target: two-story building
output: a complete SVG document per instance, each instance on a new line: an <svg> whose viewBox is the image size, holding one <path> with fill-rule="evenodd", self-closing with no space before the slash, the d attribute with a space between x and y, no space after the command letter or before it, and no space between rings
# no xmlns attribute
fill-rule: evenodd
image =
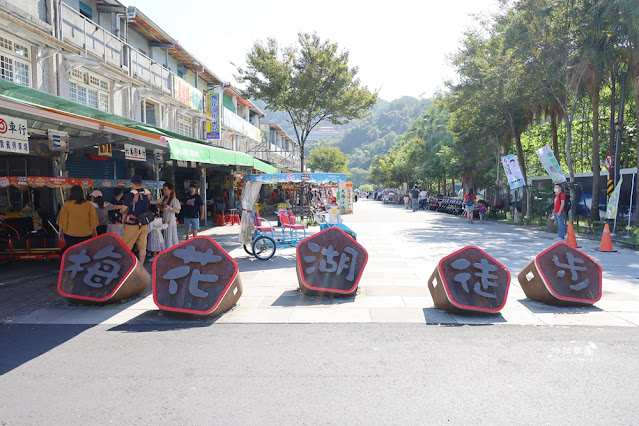
<svg viewBox="0 0 639 426"><path fill-rule="evenodd" d="M133 174L140 174L147 180L175 181L178 192L193 179L209 190L204 194L210 199L220 198L223 188L233 189L233 178L247 171L275 172L276 168L260 160L270 161L268 156L247 154L263 141L259 121L264 115L253 103L242 97L238 90L225 82L138 9L125 6L116 0L2 0L0 8L0 118L15 128L24 128L24 134L10 140L19 144L0 145L0 176L64 176L88 178L101 181L126 179ZM34 201L55 211L55 196L44 191ZM0 196L0 205L19 198L24 204L24 193L10 188L5 201Z"/></svg>

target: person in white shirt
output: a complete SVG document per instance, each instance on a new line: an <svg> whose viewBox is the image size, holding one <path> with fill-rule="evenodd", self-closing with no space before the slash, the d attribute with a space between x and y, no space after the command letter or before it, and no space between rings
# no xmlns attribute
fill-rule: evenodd
<svg viewBox="0 0 639 426"><path fill-rule="evenodd" d="M419 208L422 209L426 209L426 203L428 196L427 192L425 189L421 189L423 190L419 193Z"/></svg>

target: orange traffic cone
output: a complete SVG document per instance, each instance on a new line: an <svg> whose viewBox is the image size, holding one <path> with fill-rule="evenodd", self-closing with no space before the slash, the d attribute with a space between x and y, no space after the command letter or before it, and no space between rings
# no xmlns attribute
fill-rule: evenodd
<svg viewBox="0 0 639 426"><path fill-rule="evenodd" d="M614 252L617 250L613 250L611 236L608 223L607 225L606 223L604 229L602 236L600 247L598 250L602 252Z"/></svg>
<svg viewBox="0 0 639 426"><path fill-rule="evenodd" d="M573 223L572 221L568 223L567 238L566 243L570 246L574 248L580 248L577 243L575 234L574 232Z"/></svg>

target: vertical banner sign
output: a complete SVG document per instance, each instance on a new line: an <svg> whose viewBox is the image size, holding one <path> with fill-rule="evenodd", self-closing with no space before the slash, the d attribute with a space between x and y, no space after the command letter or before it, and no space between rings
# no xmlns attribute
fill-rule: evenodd
<svg viewBox="0 0 639 426"><path fill-rule="evenodd" d="M620 192L623 181L623 176L620 176L618 183L608 201L606 213L606 219L615 219L617 215Z"/></svg>
<svg viewBox="0 0 639 426"><path fill-rule="evenodd" d="M206 124L206 140L220 140L221 136L220 121L221 121L220 114L221 110L220 105L220 94L216 93L212 93L207 95L207 114L211 119Z"/></svg>
<svg viewBox="0 0 639 426"><path fill-rule="evenodd" d="M0 152L9 152L14 153L29 154L29 148L27 126L26 120L0 115Z"/></svg>
<svg viewBox="0 0 639 426"><path fill-rule="evenodd" d="M102 144L98 146L98 155L108 157L112 157L112 145L110 144Z"/></svg>
<svg viewBox="0 0 639 426"><path fill-rule="evenodd" d="M524 179L519 165L517 156L512 154L502 157L502 165L504 169L507 179L511 189L518 188L527 185Z"/></svg>
<svg viewBox="0 0 639 426"><path fill-rule="evenodd" d="M541 162L551 179L552 179L553 183L557 184L566 182L566 178L557 161L550 147L547 145L535 151L537 154Z"/></svg>
<svg viewBox="0 0 639 426"><path fill-rule="evenodd" d="M136 146L137 145L124 144L125 150L125 157L127 160L140 161L146 161L146 152L144 147Z"/></svg>
<svg viewBox="0 0 639 426"><path fill-rule="evenodd" d="M49 150L53 151L68 152L69 150L69 136L67 132L57 131L56 130L48 129Z"/></svg>

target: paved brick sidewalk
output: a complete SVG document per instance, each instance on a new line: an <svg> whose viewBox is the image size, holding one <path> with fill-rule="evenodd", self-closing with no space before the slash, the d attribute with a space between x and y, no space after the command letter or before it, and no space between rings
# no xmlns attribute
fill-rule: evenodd
<svg viewBox="0 0 639 426"><path fill-rule="evenodd" d="M71 306L65 301L12 320L13 323L52 324L141 324L278 323L397 322L452 325L469 324L505 324L551 326L639 326L639 263L636 251L621 249L616 253L599 253L594 250L600 243L586 240L580 241L581 249L600 263L604 271L603 299L593 307L567 308L548 306L527 300L516 279L518 272L538 253L553 244L555 235L491 222L467 224L462 218L440 213L422 211L414 213L399 207L366 200L362 200L355 205L356 214L344 216L344 221L358 233L358 240L369 251L369 259L356 296L332 299L303 296L297 289L294 249L278 250L274 258L265 262L249 257L238 242L238 227L217 227L202 232L215 238L238 262L244 289L237 307L214 319L188 319L163 315L155 307L149 289L139 298L120 305L108 307L91 307ZM509 268L513 278L506 305L499 315L479 317L449 314L434 308L426 282L441 257L469 244L479 246Z"/></svg>

